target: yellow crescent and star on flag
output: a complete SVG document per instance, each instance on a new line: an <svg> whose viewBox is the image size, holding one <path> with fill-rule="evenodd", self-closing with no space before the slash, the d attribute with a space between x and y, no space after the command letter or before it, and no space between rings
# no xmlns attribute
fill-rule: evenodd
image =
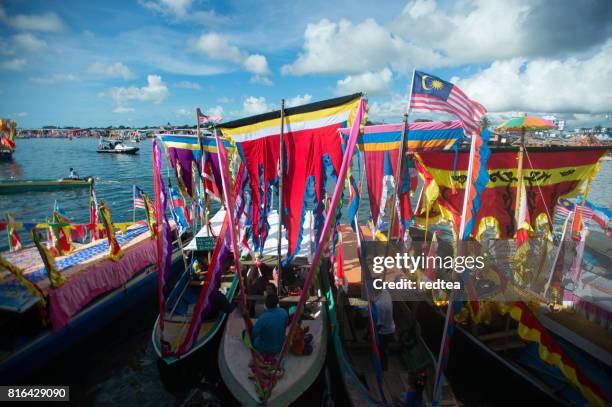
<svg viewBox="0 0 612 407"><path fill-rule="evenodd" d="M431 76L427 75L422 75L421 80L421 87L425 90L430 90L434 89L437 90L441 90L445 87L444 86L443 82L436 78L432 78ZM431 85L429 86L427 85L428 79L430 79L429 84Z"/></svg>

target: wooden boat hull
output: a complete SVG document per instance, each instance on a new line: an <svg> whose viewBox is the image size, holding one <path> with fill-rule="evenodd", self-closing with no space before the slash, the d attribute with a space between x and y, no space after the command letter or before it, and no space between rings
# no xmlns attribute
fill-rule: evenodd
<svg viewBox="0 0 612 407"><path fill-rule="evenodd" d="M7 160L12 159L12 155L14 151L13 149L2 146L0 146L0 159L5 159Z"/></svg>
<svg viewBox="0 0 612 407"><path fill-rule="evenodd" d="M225 384L236 399L244 406L287 406L294 402L311 387L318 377L325 362L327 351L327 309L323 305L320 309L321 313L317 319L302 321L308 326L314 337L319 336L321 342L316 343L312 354L307 356L296 356L288 352L285 357L283 364L285 372L283 376L274 387L271 395L267 402L262 404L255 392L255 383L249 380L248 376L251 370L248 365L251 359L250 353L242 341L242 331L244 327L244 321L239 310L235 310L228 318L221 343L218 360L221 376Z"/></svg>
<svg viewBox="0 0 612 407"><path fill-rule="evenodd" d="M94 182L93 178L89 177L85 177L84 179L76 180L67 179L51 180L0 180L0 194L9 194L31 192L41 192L58 190L83 188L90 187Z"/></svg>
<svg viewBox="0 0 612 407"><path fill-rule="evenodd" d="M490 401L494 400L505 405L523 405L527 399L534 405L564 405L563 401L551 391L550 387L528 375L525 369L488 347L475 336L462 327L458 325L451 342L449 363L447 373L463 392L471 394L478 393L478 397L483 397ZM440 345L440 341L444 323L444 314L430 303L424 301L419 303L415 314L422 328L423 337L428 345L437 351ZM465 366L470 366L471 374L466 375Z"/></svg>
<svg viewBox="0 0 612 407"><path fill-rule="evenodd" d="M159 358L163 360L166 364L171 365L190 356L198 350L202 348L214 338L220 330L226 319L226 313L222 313L213 321L206 321L202 323L199 337L192 349L184 354L179 358L173 355L169 356L162 356L161 349L161 345L159 339L159 315L155 322L152 334L152 343L155 351ZM231 302L235 294L238 284L238 280L235 276L226 294L227 299ZM170 297L174 294L178 294L177 290L179 290L183 287L178 284L173 288L173 292L171 292Z"/></svg>
<svg viewBox="0 0 612 407"><path fill-rule="evenodd" d="M148 266L123 286L117 288L95 301L73 317L67 325L57 331L49 329L43 332L12 353L0 362L0 383L10 383L31 373L36 369L45 365L61 353L67 351L74 345L101 329L131 306L141 301L156 291L157 282L157 271L155 266ZM179 270L180 256L175 252L172 259L171 276Z"/></svg>

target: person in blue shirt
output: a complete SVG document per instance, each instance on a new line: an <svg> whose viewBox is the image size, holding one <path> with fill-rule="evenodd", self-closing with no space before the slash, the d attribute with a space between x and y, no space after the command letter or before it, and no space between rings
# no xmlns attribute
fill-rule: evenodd
<svg viewBox="0 0 612 407"><path fill-rule="evenodd" d="M278 296L274 293L267 295L265 300L266 310L258 319L253 329L254 346L257 351L261 353L264 359L269 359L280 353L285 337L285 332L289 319L287 312L283 309L278 307Z"/></svg>

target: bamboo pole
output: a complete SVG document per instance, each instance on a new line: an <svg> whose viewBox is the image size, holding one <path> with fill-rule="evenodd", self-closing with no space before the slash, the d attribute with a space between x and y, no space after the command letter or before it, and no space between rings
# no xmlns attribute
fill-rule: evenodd
<svg viewBox="0 0 612 407"><path fill-rule="evenodd" d="M196 110L196 116L197 136L200 153L201 161L201 172L199 175L201 179L204 179L203 183L204 185L203 191L205 203L204 208L204 219L206 231L208 236L212 236L212 232L209 225L209 215L208 211L209 205L209 199L208 194L206 190L205 179L206 156L204 151L203 146L201 131L199 117L199 107ZM211 259L211 255L209 251L207 254L209 264ZM194 230L194 234L198 234L196 230Z"/></svg>
<svg viewBox="0 0 612 407"><path fill-rule="evenodd" d="M447 360L450 343L449 332L450 327L454 322L454 306L457 290L451 290L448 302L440 348L435 370L433 396L433 402L435 406L438 403L443 385L443 371ZM476 135L472 134L466 186L464 193L464 197L459 232L456 239L457 245L457 251L456 255L463 255L464 245L460 243L463 239L466 225L467 207L469 199L471 184L475 151L475 141Z"/></svg>
<svg viewBox="0 0 612 407"><path fill-rule="evenodd" d="M525 128L522 128L521 133L521 137L518 156L517 179L517 187L514 219L516 224L516 232L520 226L517 221L518 221L520 205L520 194L522 193L523 173L523 160L525 148Z"/></svg>
<svg viewBox="0 0 612 407"><path fill-rule="evenodd" d="M277 262L277 273L278 277L277 282L277 292L280 299L281 293L282 278L281 259L282 239L282 223L283 203L282 201L283 193L284 157L284 113L285 99L281 99L281 103L280 118L281 122L280 126L279 149L279 167L278 200L278 223Z"/></svg>
<svg viewBox="0 0 612 407"><path fill-rule="evenodd" d="M390 224L388 228L387 251L391 240L392 239L393 227L395 220L396 210L399 210L399 205L396 205L396 200L398 199L402 181L402 176L405 151L406 136L408 129L408 121L409 113L405 112L403 119L403 122L401 139L398 154L396 169L396 174L394 175L395 187L391 202Z"/></svg>

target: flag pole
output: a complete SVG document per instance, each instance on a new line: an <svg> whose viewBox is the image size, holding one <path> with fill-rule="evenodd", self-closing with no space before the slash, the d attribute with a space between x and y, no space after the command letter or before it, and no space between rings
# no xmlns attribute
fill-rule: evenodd
<svg viewBox="0 0 612 407"><path fill-rule="evenodd" d="M403 164L404 160L406 139L409 128L408 123L411 106L412 93L416 69L414 67L409 93L408 107L406 113L404 113L401 139L398 154L396 169L396 173L394 176L395 187L391 203L392 206L390 216L390 222L388 227L387 254L389 249L389 245L392 238L393 228L395 220L396 208L399 210L399 205L396 205L396 200L398 199L401 183Z"/></svg>
<svg viewBox="0 0 612 407"><path fill-rule="evenodd" d="M448 355L450 343L450 337L453 332L449 332L454 322L454 310L456 294L457 290L451 290L446 313L444 326L438 358L436 365L434 380L434 385L432 405L438 405L439 400L443 384L443 371L448 360ZM459 233L456 240L458 252L463 247L458 243L463 241L463 236L465 232L468 201L470 193L473 168L473 164L475 152L475 133L471 138L468 171L462 209Z"/></svg>
<svg viewBox="0 0 612 407"><path fill-rule="evenodd" d="M516 225L515 231L518 231L519 227L518 221L520 205L520 194L522 193L523 173L523 160L525 148L525 130L524 126L521 130L521 134L519 150L517 160L518 158L517 177L517 183L515 211L514 217Z"/></svg>
<svg viewBox="0 0 612 407"><path fill-rule="evenodd" d="M135 204L136 192L136 187L137 186L133 185L133 218L133 222L135 222L135 216L136 208Z"/></svg>
<svg viewBox="0 0 612 407"><path fill-rule="evenodd" d="M203 146L201 131L200 126L200 109L196 107L196 116L197 136L200 154L201 164L201 169L200 178L205 178L205 167L207 163ZM204 219L206 231L208 236L212 235L209 225L209 215L208 211L209 205L209 201L208 194L206 190L206 182L204 179L204 186L203 190L205 203L204 206ZM210 264L211 256L210 251L207 254L208 261ZM197 234L197 231L194 230L194 233Z"/></svg>
<svg viewBox="0 0 612 407"><path fill-rule="evenodd" d="M280 299L282 293L281 288L282 279L281 262L282 238L282 223L283 203L282 199L283 195L284 156L284 115L285 99L281 99L280 119L281 121L280 127L279 148L279 165L278 202L278 225L277 262L277 292Z"/></svg>

